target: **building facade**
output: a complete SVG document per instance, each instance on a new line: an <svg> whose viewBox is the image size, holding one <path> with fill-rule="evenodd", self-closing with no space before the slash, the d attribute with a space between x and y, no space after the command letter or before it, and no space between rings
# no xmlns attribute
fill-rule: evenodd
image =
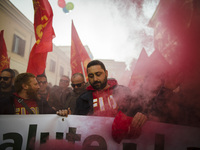
<svg viewBox="0 0 200 150"><path fill-rule="evenodd" d="M121 62L113 60L103 59L98 59L103 62L105 66L108 71L108 77L111 78L115 78L118 82L118 84L127 85L128 85L128 83L130 79L131 78L125 78L126 74L127 76L129 72L126 68L126 66L125 62Z"/></svg>
<svg viewBox="0 0 200 150"><path fill-rule="evenodd" d="M0 0L0 30L4 30L4 38L7 48L8 57L10 57L10 68L15 70L19 73L26 72L28 64L29 55L35 42L35 36L33 23L25 16L8 0ZM52 85L58 85L60 77L63 75L71 76L70 55L71 46L57 46L53 45L53 51L48 53L46 63L46 67L45 72L47 76L48 82ZM104 63L106 67L109 72L109 78L114 78L118 80L119 84L123 82L124 84L124 73L127 72L126 68L126 64L123 62L119 62L112 60L100 59ZM88 46L84 46L90 57L93 61L93 56Z"/></svg>
<svg viewBox="0 0 200 150"><path fill-rule="evenodd" d="M10 1L6 0L1 0L0 3L0 30L4 30L4 38L6 45L7 49L8 57L10 57L10 68L15 70L20 73L26 72L28 64L29 56L30 52L32 48L35 43L35 36L33 23L24 16ZM53 46L53 51L48 53L46 64L46 68L45 72L48 78L48 82L52 84L53 85L58 84L60 77L60 76L64 75L71 76L70 59L69 53L66 53L58 47L54 45ZM67 47L65 50L69 52L70 47Z"/></svg>

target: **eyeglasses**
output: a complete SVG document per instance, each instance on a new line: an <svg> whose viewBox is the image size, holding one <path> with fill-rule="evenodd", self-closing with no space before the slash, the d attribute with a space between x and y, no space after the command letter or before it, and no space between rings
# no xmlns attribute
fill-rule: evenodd
<svg viewBox="0 0 200 150"><path fill-rule="evenodd" d="M46 81L38 81L38 84L46 84L48 82Z"/></svg>
<svg viewBox="0 0 200 150"><path fill-rule="evenodd" d="M83 85L81 84L85 82L83 82L81 83L75 84L71 84L72 87L75 88L75 86L80 87Z"/></svg>
<svg viewBox="0 0 200 150"><path fill-rule="evenodd" d="M61 78L60 82L63 82L68 83L70 81L66 80L62 80Z"/></svg>
<svg viewBox="0 0 200 150"><path fill-rule="evenodd" d="M0 77L0 82L2 78L4 81L8 81L9 78L13 78L11 77Z"/></svg>

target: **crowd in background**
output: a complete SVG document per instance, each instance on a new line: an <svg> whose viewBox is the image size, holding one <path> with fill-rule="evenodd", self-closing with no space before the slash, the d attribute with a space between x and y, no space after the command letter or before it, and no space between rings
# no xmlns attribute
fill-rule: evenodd
<svg viewBox="0 0 200 150"><path fill-rule="evenodd" d="M49 86L47 76L44 74L38 75L36 76L30 73L23 73L16 75L12 69L8 68L1 71L0 78L0 114L33 114L31 113L38 114L56 114L56 111L63 109L71 108L73 114L76 105L75 100L73 102L73 97L76 97L82 93L86 88L86 87L83 75L79 73L74 74L71 79L71 86L69 86L70 82L70 77L63 75L60 79L59 85Z"/></svg>

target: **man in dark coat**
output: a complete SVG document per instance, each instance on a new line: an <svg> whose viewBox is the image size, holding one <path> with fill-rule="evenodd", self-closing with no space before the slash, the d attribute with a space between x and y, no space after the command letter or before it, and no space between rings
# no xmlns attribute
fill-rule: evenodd
<svg viewBox="0 0 200 150"><path fill-rule="evenodd" d="M14 89L13 82L14 84L15 73L12 69L8 68L3 70L2 69L0 76L0 114L13 114L14 112L13 105L11 101L12 94L14 93Z"/></svg>

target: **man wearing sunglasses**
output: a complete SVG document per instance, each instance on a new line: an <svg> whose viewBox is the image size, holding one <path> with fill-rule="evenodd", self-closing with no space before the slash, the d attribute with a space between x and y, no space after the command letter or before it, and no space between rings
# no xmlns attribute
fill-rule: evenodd
<svg viewBox="0 0 200 150"><path fill-rule="evenodd" d="M49 105L48 101L50 92L50 87L48 85L47 78L45 74L40 74L42 75L37 75L37 78L36 78L40 87L38 92L39 98L38 103L37 101L39 108L40 114L55 114L56 112L56 111L52 109Z"/></svg>
<svg viewBox="0 0 200 150"><path fill-rule="evenodd" d="M86 91L86 85L83 74L81 73L76 73L72 75L71 80L71 85L73 89L73 90L74 91L70 92L70 96L67 98L66 103L65 105L66 109L70 109L71 110L71 114L74 114L75 112L76 105L76 101L79 96Z"/></svg>
<svg viewBox="0 0 200 150"><path fill-rule="evenodd" d="M0 76L0 114L13 114L14 112L13 107L12 109L11 97L14 92L14 87L13 85L14 81L15 73L12 69L8 68L3 70L2 69Z"/></svg>

